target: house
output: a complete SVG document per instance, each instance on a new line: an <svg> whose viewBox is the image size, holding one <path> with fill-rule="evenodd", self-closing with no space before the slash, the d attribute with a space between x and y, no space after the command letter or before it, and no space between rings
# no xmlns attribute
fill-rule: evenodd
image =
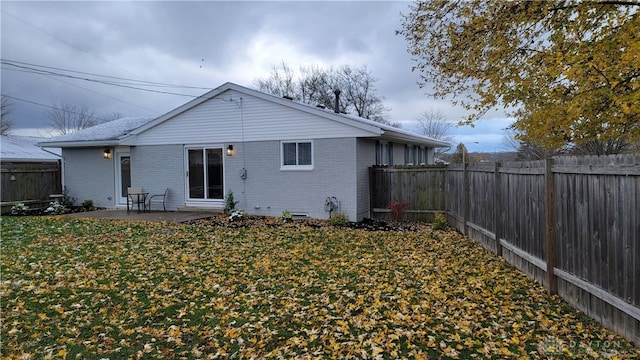
<svg viewBox="0 0 640 360"><path fill-rule="evenodd" d="M29 206L49 204L51 194L60 193L62 189L60 170L61 153L59 149L44 150L36 144L45 139L35 137L6 135L2 135L0 139L1 196L1 213L8 213L12 206L18 203L23 203Z"/></svg>
<svg viewBox="0 0 640 360"><path fill-rule="evenodd" d="M149 193L162 193L169 187L167 208L173 210L196 208L223 209L228 192L232 192L239 208L256 215L280 216L285 209L293 214L319 218L328 218L327 198L332 200L353 221L369 216L369 187L368 168L373 165L434 163L434 147L445 147L449 144L365 119L338 113L332 110L270 95L231 83L225 84L157 118L125 118L46 141L40 145L63 148L65 185L76 199L91 199L96 206L111 208L125 207L127 186L141 186Z"/></svg>

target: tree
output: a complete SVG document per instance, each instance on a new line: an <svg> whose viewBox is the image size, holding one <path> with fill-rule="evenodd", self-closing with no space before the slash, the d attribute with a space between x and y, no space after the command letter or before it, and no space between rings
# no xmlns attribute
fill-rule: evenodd
<svg viewBox="0 0 640 360"><path fill-rule="evenodd" d="M447 142L452 144L453 138L450 133L454 123L449 122L441 111L437 110L426 110L420 114L417 125L419 133L431 138ZM436 148L436 154L441 154L447 152L449 148Z"/></svg>
<svg viewBox="0 0 640 360"><path fill-rule="evenodd" d="M512 149L516 152L515 161L538 160L544 160L563 153L563 150L551 150L531 142L523 141L518 139L518 135L514 130L510 130L505 133L504 142L508 148Z"/></svg>
<svg viewBox="0 0 640 360"><path fill-rule="evenodd" d="M264 79L258 79L254 80L254 83L260 91L265 92L280 97L288 96L292 97L296 91L294 84L294 73L287 64L283 62L280 67L272 66L272 71L268 78Z"/></svg>
<svg viewBox="0 0 640 360"><path fill-rule="evenodd" d="M2 97L0 101L1 110L0 115L0 135L8 135L10 132L14 124L12 120L8 117L11 111L11 105L5 97Z"/></svg>
<svg viewBox="0 0 640 360"><path fill-rule="evenodd" d="M452 162L455 163L469 163L469 155L466 147L463 143L459 143L456 148L456 151L453 153L452 158Z"/></svg>
<svg viewBox="0 0 640 360"><path fill-rule="evenodd" d="M535 143L548 149L559 149L576 146L580 147L591 141L637 143L640 138L640 65L637 55L640 51L640 1L605 1L601 2L566 0L550 1L496 1L474 0L464 1L430 0L413 4L410 12L402 16L402 29L397 32L408 41L408 49L415 59L414 70L420 71L420 87L433 83L435 98L450 97L473 113L460 123L471 124L489 110L500 105L510 109L516 120L512 126L520 140Z"/></svg>
<svg viewBox="0 0 640 360"><path fill-rule="evenodd" d="M389 125L400 126L389 122L388 110L383 103L383 98L376 93L375 83L378 81L365 66L357 67L346 65L337 68L331 67L327 69L315 66L305 67L300 68L299 74L295 73L284 61L279 67L274 66L270 75L265 79L255 79L254 83L258 90L277 96L290 96L303 103L323 106L330 109L335 109L335 93L336 89L340 90L340 101L338 105L338 111L343 113L352 112L357 116Z"/></svg>
<svg viewBox="0 0 640 360"><path fill-rule="evenodd" d="M47 111L48 124L50 125L62 135L67 134L93 126L102 122L100 118L96 117L92 111L91 111L84 105L80 106L63 103L60 104Z"/></svg>

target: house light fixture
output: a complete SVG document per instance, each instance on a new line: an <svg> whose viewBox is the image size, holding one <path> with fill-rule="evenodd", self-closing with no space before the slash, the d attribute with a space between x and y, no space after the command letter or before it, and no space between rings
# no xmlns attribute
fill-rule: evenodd
<svg viewBox="0 0 640 360"><path fill-rule="evenodd" d="M234 154L234 150L233 145L228 145L227 148L227 156L233 156Z"/></svg>
<svg viewBox="0 0 640 360"><path fill-rule="evenodd" d="M112 158L111 149L107 148L105 148L103 154L103 158L106 159L110 159Z"/></svg>

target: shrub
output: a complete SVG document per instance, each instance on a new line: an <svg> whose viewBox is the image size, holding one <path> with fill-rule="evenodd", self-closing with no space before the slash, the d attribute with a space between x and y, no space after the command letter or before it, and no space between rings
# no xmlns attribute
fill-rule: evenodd
<svg viewBox="0 0 640 360"><path fill-rule="evenodd" d="M292 213L289 211L288 210L284 210L282 213L281 218L282 221L286 223L292 221L293 217Z"/></svg>
<svg viewBox="0 0 640 360"><path fill-rule="evenodd" d="M71 208L74 204L76 200L76 199L70 196L68 188L65 186L62 193L63 197L61 201L61 205L66 208Z"/></svg>
<svg viewBox="0 0 640 360"><path fill-rule="evenodd" d="M86 209L90 209L93 208L93 201L91 199L87 199L82 202L82 207Z"/></svg>
<svg viewBox="0 0 640 360"><path fill-rule="evenodd" d="M62 203L56 202L51 202L49 207L45 210L45 213L50 213L56 215L64 214L64 213L68 212L69 209Z"/></svg>
<svg viewBox="0 0 640 360"><path fill-rule="evenodd" d="M347 215L343 212L341 212L332 215L329 220L330 224L334 226L343 226L349 223L349 219Z"/></svg>
<svg viewBox="0 0 640 360"><path fill-rule="evenodd" d="M393 220L399 221L403 221L405 213L410 204L408 202L402 201L396 201L392 203L389 206L392 212L392 216Z"/></svg>
<svg viewBox="0 0 640 360"><path fill-rule="evenodd" d="M439 212L438 212L434 214L434 219L432 224L432 228L435 230L444 230L448 228L448 223L446 217L443 213Z"/></svg>
<svg viewBox="0 0 640 360"><path fill-rule="evenodd" d="M19 203L11 207L11 214L14 215L26 215L29 209L30 208L23 203Z"/></svg>
<svg viewBox="0 0 640 360"><path fill-rule="evenodd" d="M242 210L233 210L229 216L228 218L230 222L238 221L243 219L246 216L246 212Z"/></svg>
<svg viewBox="0 0 640 360"><path fill-rule="evenodd" d="M234 196L232 191L228 191L226 198L225 196L225 201L224 214L230 215L236 208L235 208L238 202L239 201L234 201Z"/></svg>

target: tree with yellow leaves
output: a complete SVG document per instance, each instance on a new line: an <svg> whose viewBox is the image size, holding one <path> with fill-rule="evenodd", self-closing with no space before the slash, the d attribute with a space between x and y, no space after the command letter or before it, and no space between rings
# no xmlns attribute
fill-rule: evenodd
<svg viewBox="0 0 640 360"><path fill-rule="evenodd" d="M414 70L420 73L420 87L433 83L433 96L439 98L450 97L472 112L469 117L461 120L461 124L471 124L492 108L500 106L511 110L516 120L512 126L520 140L549 149L577 148L590 153L614 153L624 151L630 144L640 144L640 1L543 1L430 0L416 2L402 18L402 29L397 32L407 40L409 52L414 56Z"/></svg>

